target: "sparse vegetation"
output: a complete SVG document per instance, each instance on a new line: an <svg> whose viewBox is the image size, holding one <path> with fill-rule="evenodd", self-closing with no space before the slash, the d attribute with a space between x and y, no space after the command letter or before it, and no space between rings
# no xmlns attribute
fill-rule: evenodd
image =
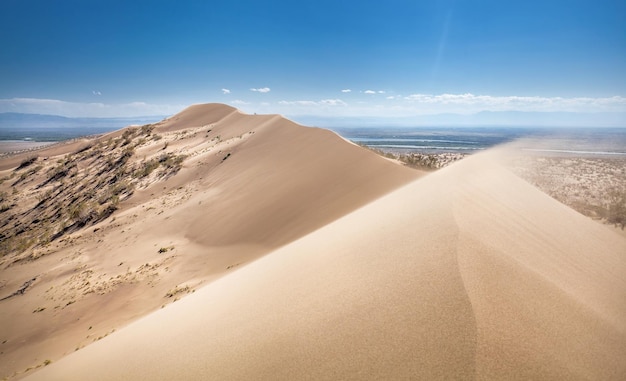
<svg viewBox="0 0 626 381"><path fill-rule="evenodd" d="M425 154L418 153L410 153L398 155L397 159L409 166L415 168L431 170L440 169L464 158L465 154L455 153Z"/></svg>
<svg viewBox="0 0 626 381"><path fill-rule="evenodd" d="M581 213L590 217L624 229L626 225L626 159L617 158L567 157L539 157L532 156L518 158L513 164L513 168L516 173L552 197L576 210Z"/></svg>
<svg viewBox="0 0 626 381"><path fill-rule="evenodd" d="M0 212L2 216L0 223L0 252L2 256L27 250L56 240L67 234L97 223L111 216L119 208L119 204L132 195L136 187L144 187L155 181L161 181L174 175L181 169L186 156L163 151L157 156L139 161L134 159L137 146L147 143L146 136L158 141L162 137L153 133L154 124L141 127L126 128L118 138L109 137L105 140L93 141L77 150L55 160L38 160L36 155L23 160L15 170L2 180L14 179L13 183L0 189ZM24 193L29 194L28 199L34 202L24 204ZM28 256L28 261L36 258Z"/></svg>
<svg viewBox="0 0 626 381"><path fill-rule="evenodd" d="M137 178L143 178L149 176L159 165L159 161L155 159L153 159L143 163L143 165L133 174Z"/></svg>
<svg viewBox="0 0 626 381"><path fill-rule="evenodd" d="M610 190L607 195L607 205L605 211L604 217L608 223L621 227L622 231L626 226L626 188L622 187L623 188L615 188Z"/></svg>
<svg viewBox="0 0 626 381"><path fill-rule="evenodd" d="M156 158L143 162L140 166L133 174L134 178L141 179L147 177L160 167L162 167L162 169L157 176L159 178L165 178L177 173L182 168L182 164L186 156L182 155L175 155L171 153L165 153Z"/></svg>
<svg viewBox="0 0 626 381"><path fill-rule="evenodd" d="M425 170L434 170L442 168L464 158L466 154L456 153L448 153L428 154L413 152L403 154L382 150L367 146L361 145L364 147L378 154L379 155L389 159L396 160L410 167Z"/></svg>
<svg viewBox="0 0 626 381"><path fill-rule="evenodd" d="M186 286L182 286L184 287L177 286L166 293L165 297L170 298L171 298L179 294L185 293L189 293L192 291L190 287L187 284Z"/></svg>
<svg viewBox="0 0 626 381"><path fill-rule="evenodd" d="M20 174L19 178L16 181L13 185L15 186L16 185L24 181L28 178L32 176L41 170L44 167L41 165L39 165L24 172Z"/></svg>
<svg viewBox="0 0 626 381"><path fill-rule="evenodd" d="M141 135L150 136L155 127L155 125L153 124L149 124L142 126L140 131Z"/></svg>
<svg viewBox="0 0 626 381"><path fill-rule="evenodd" d="M93 144L89 143L91 144L88 144L83 147L82 147L75 152L73 153L76 154L80 154L89 150L93 147Z"/></svg>
<svg viewBox="0 0 626 381"><path fill-rule="evenodd" d="M37 156L30 156L22 161L18 167L17 166L16 171L18 171L31 165L37 160Z"/></svg>
<svg viewBox="0 0 626 381"><path fill-rule="evenodd" d="M60 163L50 171L50 175L47 181L42 185L46 185L48 183L60 180L68 175L72 169L76 167L76 164L72 160L68 158L68 159Z"/></svg>

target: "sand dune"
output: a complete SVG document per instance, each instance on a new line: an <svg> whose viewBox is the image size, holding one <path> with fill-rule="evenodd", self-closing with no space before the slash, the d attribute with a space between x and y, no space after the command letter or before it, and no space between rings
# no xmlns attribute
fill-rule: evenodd
<svg viewBox="0 0 626 381"><path fill-rule="evenodd" d="M551 199L499 164L499 151L471 157L407 185L227 275L174 304L141 319L119 331L32 374L27 380L316 379L575 379L626 380L626 239ZM234 239L227 235L218 241L224 245ZM257 207L272 215L270 204ZM306 187L290 190L297 193L307 191ZM277 190L277 200L285 196ZM268 231L270 242L276 237ZM258 239L252 230L244 230Z"/></svg>
<svg viewBox="0 0 626 381"><path fill-rule="evenodd" d="M34 236L54 233L73 223L72 216L92 216L104 208L94 200L109 200L115 189L134 189L133 193L120 193L116 212L103 220L22 252L3 252L0 258L0 298L10 295L27 281L36 278L24 294L0 301L0 376L22 376L25 369L39 366L47 359L54 361L107 335L123 326L268 253L309 233L419 177L422 173L400 166L346 141L330 131L300 126L277 115L246 115L226 105L207 104L193 106L149 128L127 129L111 133L95 140L86 140L37 151L39 159L24 169L14 169L28 154L0 161L0 178L6 179L0 185L6 203L14 205L2 215L12 215L10 224L0 224L5 238L18 229ZM139 174L152 162L158 167L145 176ZM59 214L84 204L80 212ZM66 177L49 180L55 172ZM124 162L124 152L133 152Z"/></svg>

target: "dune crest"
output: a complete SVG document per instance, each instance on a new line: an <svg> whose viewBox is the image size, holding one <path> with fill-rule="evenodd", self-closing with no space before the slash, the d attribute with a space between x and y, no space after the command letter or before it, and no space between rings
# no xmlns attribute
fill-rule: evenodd
<svg viewBox="0 0 626 381"><path fill-rule="evenodd" d="M278 115L247 115L225 104L195 105L155 125L127 128L98 138L61 145L15 157L0 164L5 181L0 186L10 208L2 214L12 219L0 227L4 235L0 247L6 250L0 260L0 298L11 294L27 281L36 277L25 293L0 301L0 344L0 377L22 374L25 369L40 366L47 359L55 361L106 336L130 322L176 300L258 258L309 233L424 174L395 164L361 147L349 144L331 131L300 126Z"/></svg>
<svg viewBox="0 0 626 381"><path fill-rule="evenodd" d="M626 239L555 201L499 165L496 152L477 155L409 184L313 232L216 281L170 307L151 314L120 331L33 374L28 380L91 380L244 379L588 379L617 380L626 378L626 256Z"/></svg>

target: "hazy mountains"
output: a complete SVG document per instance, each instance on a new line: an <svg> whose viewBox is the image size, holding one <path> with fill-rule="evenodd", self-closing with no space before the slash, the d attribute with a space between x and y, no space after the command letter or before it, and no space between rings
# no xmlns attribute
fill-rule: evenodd
<svg viewBox="0 0 626 381"><path fill-rule="evenodd" d="M457 114L439 114L404 117L370 117L304 116L289 116L294 120L305 125L316 126L333 129L382 127L386 128L445 127L550 127L558 128L575 127L626 127L626 113L584 113L562 112L486 112L467 115ZM54 141L69 139L81 136L98 134L115 130L130 125L142 125L162 120L166 116L147 116L116 118L73 118L54 115L11 113L0 113L0 140L19 140Z"/></svg>
<svg viewBox="0 0 626 381"><path fill-rule="evenodd" d="M442 114L420 115L404 117L342 117L326 117L306 116L292 117L297 121L306 125L316 125L322 127L422 127L548 127L626 127L626 113L622 112L579 113L573 112L534 112L504 111L500 112L485 111L472 114L456 114L450 113Z"/></svg>
<svg viewBox="0 0 626 381"><path fill-rule="evenodd" d="M54 115L33 114L13 113L0 113L0 128L20 128L43 127L63 128L88 126L93 127L100 127L121 128L133 124L137 124L141 125L158 121L164 118L164 116L151 116L128 118L72 118Z"/></svg>
<svg viewBox="0 0 626 381"><path fill-rule="evenodd" d="M306 125L315 125L323 127L418 127L422 126L437 127L462 127L466 126L479 127L506 127L510 126L523 127L626 127L626 112L610 112L588 113L564 112L530 112L508 111L498 112L485 111L466 115L453 113L394 117L378 117L374 116L358 117L318 116L306 115L290 117ZM0 113L0 128L53 128L92 127L119 128L131 125L140 125L157 122L165 118L164 115L115 118L73 118L54 115L11 113Z"/></svg>
<svg viewBox="0 0 626 381"><path fill-rule="evenodd" d="M163 119L163 116L152 116L128 118L72 118L54 115L31 114L15 113L0 113L0 140L24 140L47 141L57 141L74 138L81 136L98 134L115 130L131 125L142 125L159 121Z"/></svg>

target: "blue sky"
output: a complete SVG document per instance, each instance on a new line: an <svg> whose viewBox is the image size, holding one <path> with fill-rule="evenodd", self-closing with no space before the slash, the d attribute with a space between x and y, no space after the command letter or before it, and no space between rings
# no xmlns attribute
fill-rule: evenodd
<svg viewBox="0 0 626 381"><path fill-rule="evenodd" d="M233 1L1 0L0 5L0 112L10 111L60 114L68 116L123 116L171 114L192 103L217 102L229 103L247 112L281 113L288 116L359 117L389 118L442 113L468 114L483 111L527 111L626 112L626 4L623 0L513 1L411 0L361 1Z"/></svg>

